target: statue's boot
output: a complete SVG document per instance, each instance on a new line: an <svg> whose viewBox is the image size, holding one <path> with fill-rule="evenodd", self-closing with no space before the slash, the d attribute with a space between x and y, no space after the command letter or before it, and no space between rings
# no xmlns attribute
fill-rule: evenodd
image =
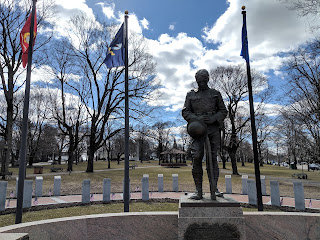
<svg viewBox="0 0 320 240"><path fill-rule="evenodd" d="M211 200L216 200L217 192L218 191L217 186L217 179L215 179L212 177L211 176L210 172L207 168L207 172L209 180L210 190ZM213 181L213 183L210 182Z"/></svg>
<svg viewBox="0 0 320 240"><path fill-rule="evenodd" d="M202 185L200 189L200 187L196 187L196 192L189 198L195 200L201 200L203 198Z"/></svg>
<svg viewBox="0 0 320 240"><path fill-rule="evenodd" d="M210 190L211 200L216 200L216 196L215 191L212 187L212 185L210 182Z"/></svg>
<svg viewBox="0 0 320 240"><path fill-rule="evenodd" d="M212 183L216 186L215 187L214 189L211 189L211 185L210 183L210 188L211 200L216 200L216 197L223 197L223 193L221 191L220 193L217 187L217 179L214 179L214 183Z"/></svg>
<svg viewBox="0 0 320 240"><path fill-rule="evenodd" d="M193 194L190 198L190 199L197 200L201 200L203 198L202 183L202 174L204 173L200 172L192 172L195 184L196 190L195 194Z"/></svg>
<svg viewBox="0 0 320 240"><path fill-rule="evenodd" d="M215 194L217 197L222 197L223 198L224 197L223 193L218 191L218 188Z"/></svg>

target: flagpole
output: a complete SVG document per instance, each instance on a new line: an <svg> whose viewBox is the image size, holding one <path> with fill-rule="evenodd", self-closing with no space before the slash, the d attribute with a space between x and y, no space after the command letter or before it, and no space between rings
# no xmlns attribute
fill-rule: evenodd
<svg viewBox="0 0 320 240"><path fill-rule="evenodd" d="M124 212L129 212L129 98L128 94L129 90L128 77L128 11L125 11L125 157L124 178L124 192L123 196L124 202Z"/></svg>
<svg viewBox="0 0 320 240"><path fill-rule="evenodd" d="M23 202L24 183L26 172L25 174L26 166L26 156L27 140L28 122L29 102L30 88L31 74L32 56L33 52L34 30L34 18L35 14L36 0L33 0L32 14L31 17L30 35L28 53L28 58L27 71L26 82L24 102L23 115L22 130L21 141L20 152L19 173L18 186L17 199L16 216L15 223L18 224L22 222Z"/></svg>
<svg viewBox="0 0 320 240"><path fill-rule="evenodd" d="M258 211L263 211L262 193L261 188L261 184L260 173L258 156L257 143L257 133L255 125L255 120L254 109L253 100L252 83L250 65L249 61L246 60L247 75L248 81L249 100L250 108L250 116L252 133L253 151L254 157L255 175L256 183L257 197L258 207ZM246 24L246 15L245 6L242 6L243 22L243 24Z"/></svg>

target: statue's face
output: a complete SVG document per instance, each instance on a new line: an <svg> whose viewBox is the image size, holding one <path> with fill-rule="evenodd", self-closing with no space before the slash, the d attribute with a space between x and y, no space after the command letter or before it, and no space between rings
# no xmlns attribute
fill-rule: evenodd
<svg viewBox="0 0 320 240"><path fill-rule="evenodd" d="M207 89L208 87L208 78L204 76L200 76L202 75L198 76L197 75L196 81L200 90Z"/></svg>

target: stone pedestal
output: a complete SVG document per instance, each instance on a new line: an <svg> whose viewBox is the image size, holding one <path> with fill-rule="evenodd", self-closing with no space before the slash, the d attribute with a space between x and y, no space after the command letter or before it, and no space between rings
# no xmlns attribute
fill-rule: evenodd
<svg viewBox="0 0 320 240"><path fill-rule="evenodd" d="M245 226L242 208L241 208L239 203L231 199L217 197L217 200L211 200L209 195L205 195L202 200L195 200L189 199L191 194L181 196L179 203L178 232L178 240L187 239L242 239L240 240L246 239L245 234Z"/></svg>
<svg viewBox="0 0 320 240"><path fill-rule="evenodd" d="M53 191L54 196L60 196L61 188L61 176L54 176L54 193Z"/></svg>
<svg viewBox="0 0 320 240"><path fill-rule="evenodd" d="M144 201L148 201L149 199L149 174L144 174L142 180L142 188L141 186L142 199Z"/></svg>

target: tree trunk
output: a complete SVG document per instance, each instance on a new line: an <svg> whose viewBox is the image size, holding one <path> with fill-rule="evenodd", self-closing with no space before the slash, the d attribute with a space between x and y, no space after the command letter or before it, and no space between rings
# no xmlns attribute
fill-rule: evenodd
<svg viewBox="0 0 320 240"><path fill-rule="evenodd" d="M261 145L259 142L257 148L258 146L258 153L259 165L262 166L263 166L263 161L262 156Z"/></svg>
<svg viewBox="0 0 320 240"><path fill-rule="evenodd" d="M227 158L226 157L225 150L224 150L221 148L220 152L219 150L220 157L222 161L223 167L223 169L226 169L226 162Z"/></svg>
<svg viewBox="0 0 320 240"><path fill-rule="evenodd" d="M120 163L120 159L121 153L117 153L117 158L118 166Z"/></svg>
<svg viewBox="0 0 320 240"><path fill-rule="evenodd" d="M61 152L59 150L58 163L61 164Z"/></svg>
<svg viewBox="0 0 320 240"><path fill-rule="evenodd" d="M75 145L74 146L75 142L74 144L74 138L72 134L71 130L69 130L70 134L69 135L69 141L68 158L68 164L67 171L72 171L72 167L74 159Z"/></svg>
<svg viewBox="0 0 320 240"><path fill-rule="evenodd" d="M237 148L238 148L237 143L237 139L235 131L235 127L233 125L232 127L232 131L233 133L231 135L230 144L228 148L228 152L231 160L233 174L235 175L239 175L237 168L236 156Z"/></svg>
<svg viewBox="0 0 320 240"><path fill-rule="evenodd" d="M94 155L94 149L91 149L94 147L90 145L89 148L89 152L88 161L87 168L86 172L93 172Z"/></svg>
<svg viewBox="0 0 320 240"><path fill-rule="evenodd" d="M232 148L228 151L231 161L233 174L234 175L239 175L237 168L236 155L236 149Z"/></svg>
<svg viewBox="0 0 320 240"><path fill-rule="evenodd" d="M29 167L32 167L33 165L35 153L33 152L31 152L29 156L29 162L28 163Z"/></svg>
<svg viewBox="0 0 320 240"><path fill-rule="evenodd" d="M77 165L79 161L79 156L78 151L76 151L75 164Z"/></svg>
<svg viewBox="0 0 320 240"><path fill-rule="evenodd" d="M111 156L110 145L110 141L109 143L109 148L107 150L108 166L108 169L112 168L111 167Z"/></svg>
<svg viewBox="0 0 320 240"><path fill-rule="evenodd" d="M229 116L231 123L231 135L230 142L228 148L228 152L231 160L232 166L232 170L234 175L239 175L237 168L236 155L237 147L238 149L237 142L237 138L234 115L230 114L231 111L229 109Z"/></svg>
<svg viewBox="0 0 320 240"><path fill-rule="evenodd" d="M8 170L11 157L10 159L10 157L12 149L12 136L13 118L13 94L9 94L10 96L8 100L7 98L7 123L5 131L5 143L7 147L5 150L5 161L3 165L3 169L1 169L2 172L6 172L10 171Z"/></svg>
<svg viewBox="0 0 320 240"><path fill-rule="evenodd" d="M224 156L222 159L223 167L223 169L226 169L226 158Z"/></svg>
<svg viewBox="0 0 320 240"><path fill-rule="evenodd" d="M95 151L96 150L95 147L96 142L95 141L96 132L97 132L95 127L96 121L96 119L94 118L92 118L91 129L90 129L89 146L88 161L87 168L86 172L93 172L94 157Z"/></svg>
<svg viewBox="0 0 320 240"><path fill-rule="evenodd" d="M74 153L73 146L71 146L71 143L68 151L68 164L67 171L72 171L72 167L74 158Z"/></svg>
<svg viewBox="0 0 320 240"><path fill-rule="evenodd" d="M69 153L68 151L68 164L67 171L73 171L73 170L72 167L73 169L74 154L73 153Z"/></svg>

